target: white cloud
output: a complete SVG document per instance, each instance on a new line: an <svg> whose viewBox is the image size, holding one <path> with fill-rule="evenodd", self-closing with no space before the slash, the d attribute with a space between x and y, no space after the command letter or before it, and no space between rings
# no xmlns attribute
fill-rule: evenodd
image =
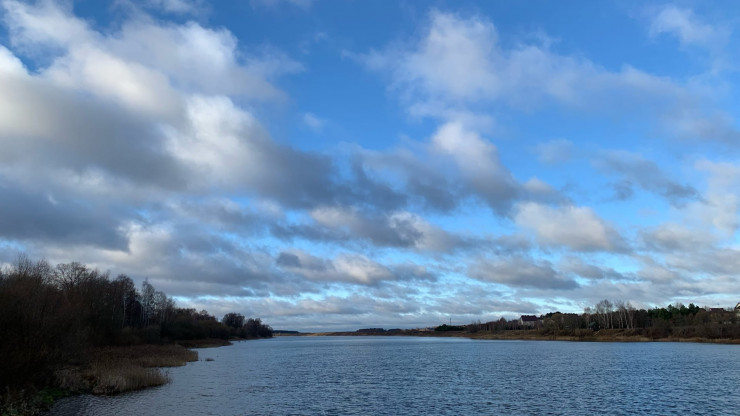
<svg viewBox="0 0 740 416"><path fill-rule="evenodd" d="M381 264L363 255L354 253L343 253L330 260L317 257L301 250L294 249L280 253L276 260L277 266L284 270L301 276L309 280L317 282L340 282L363 285L374 285L383 281L404 280L416 278L428 278L427 272L422 268L396 267L392 268Z"/></svg>
<svg viewBox="0 0 740 416"><path fill-rule="evenodd" d="M573 274L586 279L594 280L609 279L613 281L620 281L627 280L630 276L626 276L623 274L610 267L602 266L598 266L584 261L581 257L573 255L574 256L567 256L558 263L558 269L564 272Z"/></svg>
<svg viewBox="0 0 740 416"><path fill-rule="evenodd" d="M619 71L607 70L596 63L582 57L559 54L550 49L549 42L517 43L512 47L504 47L492 22L481 16L464 17L458 14L434 11L429 14L428 23L414 40L379 51L372 51L364 55L350 54L369 68L390 75L391 88L397 92L410 114L449 120L465 120L468 124L490 128L500 113L512 110L530 111L554 104L611 117L617 114L624 114L659 126L666 136L716 141L730 143L729 137L735 138L739 135L729 115L717 108L717 91L712 83L684 82L654 75L625 64ZM703 38L698 34L692 34L696 39ZM487 106L495 105L493 113Z"/></svg>
<svg viewBox="0 0 740 416"><path fill-rule="evenodd" d="M577 251L618 251L624 249L624 243L618 233L602 219L589 207L565 206L555 208L532 202L520 204L514 218L519 226L532 230L540 243L546 246L567 248Z"/></svg>
<svg viewBox="0 0 740 416"><path fill-rule="evenodd" d="M516 195L518 185L508 170L500 163L496 146L484 140L476 132L466 129L460 122L448 122L439 128L431 139L431 143L434 150L451 156L455 161L458 167L473 188L491 207L502 212Z"/></svg>
<svg viewBox="0 0 740 416"><path fill-rule="evenodd" d="M699 18L690 10L681 8L671 5L667 5L662 8L653 16L649 29L650 35L655 36L662 34L670 34L676 36L682 45L696 45L711 48L715 48L719 46L723 46L726 39L726 34L722 28L701 22Z"/></svg>
<svg viewBox="0 0 740 416"><path fill-rule="evenodd" d="M501 81L492 67L492 55L496 47L497 39L496 30L490 22L476 17L463 21L456 16L439 12L431 12L428 31L420 41L415 51L403 58L399 74L402 83L418 83L426 90L435 95L451 96L455 99L467 99L496 94L500 87Z"/></svg>
<svg viewBox="0 0 740 416"><path fill-rule="evenodd" d="M463 238L454 235L435 225L431 224L419 215L406 211L398 211L380 215L364 214L354 209L331 207L321 207L311 211L312 218L319 224L334 230L346 231L345 239L366 239L379 246L401 247L430 252L451 252L466 244Z"/></svg>
<svg viewBox="0 0 740 416"><path fill-rule="evenodd" d="M262 167L249 144L260 140L263 133L252 115L238 108L227 97L215 97L198 96L190 98L186 104L190 128L182 130L166 130L169 136L168 149L173 155L203 174L202 178L213 184L230 184L242 178L252 178Z"/></svg>
<svg viewBox="0 0 740 416"><path fill-rule="evenodd" d="M135 14L113 30L96 30L55 2L41 2L35 5L7 0L2 3L11 41L30 56L52 47L55 52L32 74L26 73L20 59L4 46L0 51L1 121L0 138L5 150L0 158L12 162L14 167L6 173L24 181L20 172L29 172L35 179L59 181L66 178L79 183L94 177L98 188L125 188L129 180L139 185L200 191L248 186L250 191L266 192L266 197L306 204L313 192L324 192L330 167L323 159L276 144L268 137L250 111L233 102L254 99L281 99L282 93L269 82L287 73L299 71L301 66L275 49L263 49L245 57L238 47L236 38L226 29L210 29L193 22L180 25L155 21L145 15Z"/></svg>
<svg viewBox="0 0 740 416"><path fill-rule="evenodd" d="M28 52L35 54L33 50L39 46L47 48L66 47L72 44L83 44L96 41L95 34L89 31L86 22L71 15L71 4L64 7L58 2L44 1L34 5L12 0L3 0L2 6L5 10L5 22L9 29L11 42L16 45L22 47Z"/></svg>
<svg viewBox="0 0 740 416"><path fill-rule="evenodd" d="M685 253L702 251L714 247L714 244L718 242L718 238L714 235L706 227L696 228L690 228L683 224L671 223L663 223L656 227L643 229L642 238L648 248L665 252L670 253L680 252Z"/></svg>
<svg viewBox="0 0 740 416"><path fill-rule="evenodd" d="M201 10L203 6L203 0L145 0L151 7L158 8L166 12L178 14L193 14Z"/></svg>
<svg viewBox="0 0 740 416"><path fill-rule="evenodd" d="M193 22L182 25L159 25L154 22L143 19L129 21L124 24L120 33L107 38L104 46L124 59L136 61L168 75L173 85L183 90L206 94L241 95L249 98L274 100L283 98L283 94L269 82L282 75L302 71L302 66L279 51L272 49L253 50L250 54L246 54L238 48L237 39L227 29L210 29Z"/></svg>
<svg viewBox="0 0 740 416"><path fill-rule="evenodd" d="M726 237L734 235L740 226L738 215L740 210L740 169L735 163L723 162L713 162L705 159L695 162L695 168L699 171L709 172L708 186L701 200L692 202L682 211L687 221L697 223L701 227L706 227L717 231Z"/></svg>
<svg viewBox="0 0 740 416"><path fill-rule="evenodd" d="M2 45L0 45L0 73L8 75L27 75L27 72L21 60L16 57L12 52Z"/></svg>
<svg viewBox="0 0 740 416"><path fill-rule="evenodd" d="M561 275L548 261L538 261L521 257L512 258L482 259L477 261L468 271L471 277L484 281L499 283L513 287L529 287L543 289L573 289L578 286L576 282Z"/></svg>
<svg viewBox="0 0 740 416"><path fill-rule="evenodd" d="M326 121L309 112L303 114L302 120L305 125L312 129L316 131L320 131L325 126Z"/></svg>
<svg viewBox="0 0 740 416"><path fill-rule="evenodd" d="M98 48L82 46L71 49L68 55L58 58L53 65L44 71L43 76L55 84L61 87L90 92L102 98L108 99L125 106L131 111L140 112L157 117L174 119L180 110L180 95L172 89L166 76L160 72L135 62L127 61Z"/></svg>
<svg viewBox="0 0 740 416"><path fill-rule="evenodd" d="M533 177L521 185L522 192L525 198L535 201L546 202L561 202L565 200L562 195L550 185L538 178Z"/></svg>
<svg viewBox="0 0 740 416"><path fill-rule="evenodd" d="M375 262L362 255L354 255L346 255L340 256L334 260L334 264L338 273L347 276L353 281L365 284L371 284L378 281L392 279L394 274L386 267Z"/></svg>
<svg viewBox="0 0 740 416"><path fill-rule="evenodd" d="M282 75L302 71L302 66L277 50L265 48L246 54L239 50L236 39L227 29L208 29L192 21L181 25L157 22L146 16L138 14L124 22L118 31L103 32L94 30L83 20L71 15L71 11L54 2L41 2L36 5L7 0L3 4L11 42L32 56L50 49L54 52L49 70L54 79L64 79L69 83L89 86L94 93L101 87L114 88L105 77L112 77L120 90L153 89L157 92L170 85L177 89L204 94L240 95L256 99L282 99L283 94L269 82Z"/></svg>

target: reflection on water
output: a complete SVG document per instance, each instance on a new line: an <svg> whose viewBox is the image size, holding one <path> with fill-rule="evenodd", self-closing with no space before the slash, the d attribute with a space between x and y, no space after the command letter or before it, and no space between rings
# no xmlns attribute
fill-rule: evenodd
<svg viewBox="0 0 740 416"><path fill-rule="evenodd" d="M227 347L199 350L200 361L168 370L172 380L169 385L113 397L80 396L62 400L52 410L51 415L112 415L127 414L188 415L192 414L217 415L333 415L376 414L380 415L541 414L560 415L627 414L682 415L687 414L740 415L740 346L680 343L579 343L536 341L480 341L452 338L376 337L281 337L275 339L243 342Z"/></svg>

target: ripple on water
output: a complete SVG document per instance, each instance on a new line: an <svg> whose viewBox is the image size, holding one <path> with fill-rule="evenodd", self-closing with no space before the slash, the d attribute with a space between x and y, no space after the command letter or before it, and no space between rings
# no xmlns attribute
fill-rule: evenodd
<svg viewBox="0 0 740 416"><path fill-rule="evenodd" d="M523 341L472 341L468 339L393 337L282 337L275 339L238 343L233 346L209 349L207 353L214 361L200 361L170 370L171 383L157 388L111 397L81 396L61 400L52 410L51 415L107 415L130 414L184 415L195 414L233 415L255 414L276 415L345 415L364 414L391 415L527 414L540 415L644 414L648 415L695 414L731 415L740 407L740 346L675 343L578 343Z"/></svg>

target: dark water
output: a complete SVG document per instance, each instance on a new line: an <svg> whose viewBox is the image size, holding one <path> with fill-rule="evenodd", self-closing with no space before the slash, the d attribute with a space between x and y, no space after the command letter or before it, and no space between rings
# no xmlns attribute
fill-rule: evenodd
<svg viewBox="0 0 740 416"><path fill-rule="evenodd" d="M189 415L193 414L220 415L340 415L371 414L396 415L466 415L489 414L538 415L648 414L653 415L740 415L740 346L681 343L583 343L523 341L477 341L453 338L373 337L282 337L277 339L244 342L228 347L199 350L200 361L168 370L173 382L161 387L113 397L80 396L62 400L51 412L55 415Z"/></svg>

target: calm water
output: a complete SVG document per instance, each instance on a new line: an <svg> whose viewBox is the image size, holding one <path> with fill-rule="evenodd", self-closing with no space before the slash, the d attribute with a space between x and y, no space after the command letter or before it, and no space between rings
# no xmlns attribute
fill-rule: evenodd
<svg viewBox="0 0 740 416"><path fill-rule="evenodd" d="M585 343L518 341L478 341L455 338L373 337L282 337L269 340L242 342L229 347L199 350L200 361L169 370L172 382L162 387L113 397L79 396L60 401L51 412L55 415L188 415L195 414L228 415L260 414L271 415L342 415L365 414L408 415L446 414L455 415L495 414L534 415L650 414L657 415L740 415L740 346L680 343Z"/></svg>

